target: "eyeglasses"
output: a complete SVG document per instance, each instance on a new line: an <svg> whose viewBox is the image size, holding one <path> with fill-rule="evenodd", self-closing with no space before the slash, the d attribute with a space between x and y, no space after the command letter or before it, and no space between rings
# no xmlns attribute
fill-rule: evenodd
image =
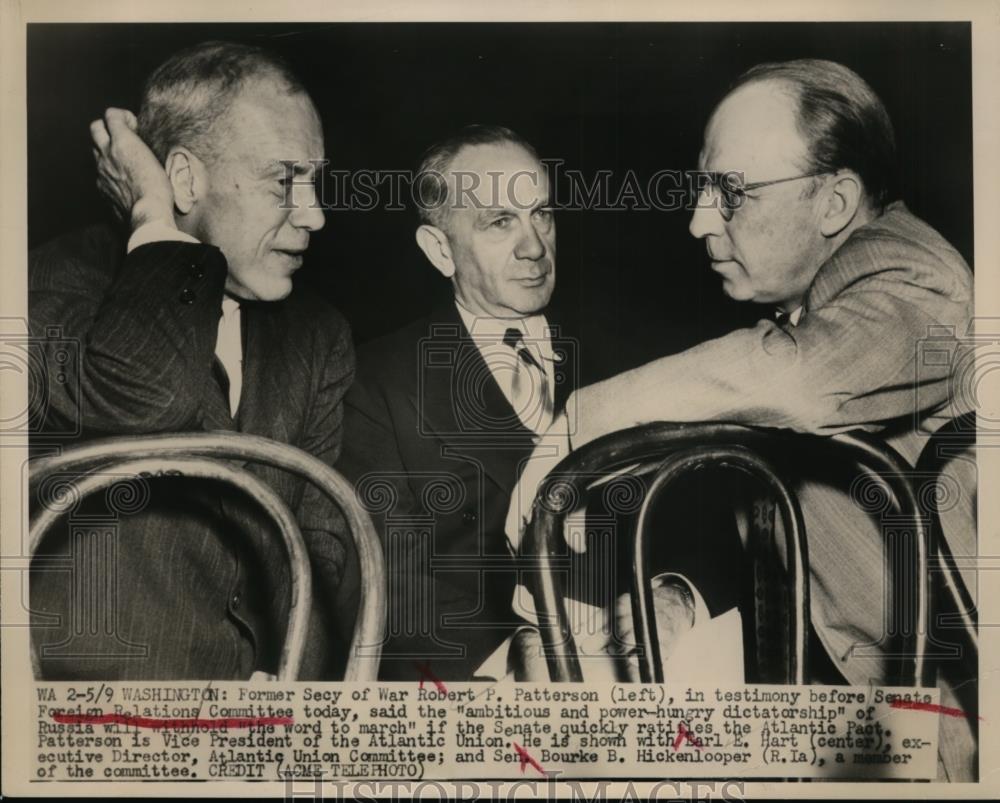
<svg viewBox="0 0 1000 803"><path fill-rule="evenodd" d="M820 171L773 180L741 184L740 180L741 174L734 171L721 173L711 172L698 172L693 174L695 179L691 185L694 198L693 206L697 209L701 194L711 187L717 190L722 200L719 210L724 220L731 221L736 211L742 205L748 192L770 186L792 181L824 175L830 171Z"/></svg>

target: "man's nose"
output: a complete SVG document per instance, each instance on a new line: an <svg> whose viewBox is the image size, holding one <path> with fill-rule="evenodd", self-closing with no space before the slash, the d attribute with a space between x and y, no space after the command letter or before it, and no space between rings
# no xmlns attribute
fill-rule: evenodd
<svg viewBox="0 0 1000 803"><path fill-rule="evenodd" d="M325 225L325 217L323 209L319 203L317 193L314 185L309 184L298 187L293 200L294 207L290 213L289 220L293 226L313 232L320 230Z"/></svg>
<svg viewBox="0 0 1000 803"><path fill-rule="evenodd" d="M698 196L689 226L689 231L693 237L700 239L712 234L719 235L723 233L724 223L719 207L721 200L718 196L704 191Z"/></svg>
<svg viewBox="0 0 1000 803"><path fill-rule="evenodd" d="M544 240L542 239L533 223L529 222L523 229L524 233L516 245L514 253L515 257L519 259L527 259L535 261L540 260L546 253L546 248Z"/></svg>

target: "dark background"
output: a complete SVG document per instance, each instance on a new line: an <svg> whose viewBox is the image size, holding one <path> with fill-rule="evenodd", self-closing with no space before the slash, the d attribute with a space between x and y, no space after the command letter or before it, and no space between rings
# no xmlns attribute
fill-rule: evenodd
<svg viewBox="0 0 1000 803"><path fill-rule="evenodd" d="M511 126L536 145L541 154L589 176L611 169L619 182L630 168L642 179L661 169L694 169L706 118L727 87L746 67L764 61L813 56L842 62L862 75L882 98L896 126L903 196L912 211L932 224L972 263L971 29L967 23L341 24L35 24L27 26L29 243L34 246L65 230L106 218L108 210L96 192L87 124L111 104L137 110L143 79L172 51L205 39L235 39L264 45L286 55L306 83L324 120L327 154L333 169L412 169L429 143L471 121ZM583 380L591 381L755 321L761 310L727 301L706 261L703 244L689 237L687 213L654 211L563 211L558 214L558 279L554 304L566 312L583 344ZM298 276L347 314L359 343L420 316L447 287L414 245L412 211L328 212L326 227L313 237L305 269Z"/></svg>

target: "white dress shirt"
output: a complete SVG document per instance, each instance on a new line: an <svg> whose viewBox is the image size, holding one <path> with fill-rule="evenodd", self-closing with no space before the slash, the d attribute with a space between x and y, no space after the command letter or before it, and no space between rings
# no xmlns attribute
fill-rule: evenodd
<svg viewBox="0 0 1000 803"><path fill-rule="evenodd" d="M229 382L229 404L231 416L235 417L242 391L243 364L241 324L241 308L238 300L227 295L223 297L222 314L220 318L215 353L225 369Z"/></svg>
<svg viewBox="0 0 1000 803"><path fill-rule="evenodd" d="M518 365L515 351L503 341L508 329L515 328L521 332L524 345L544 370L550 399L555 388L555 360L548 323L544 315L540 314L523 318L498 318L476 315L456 301L457 308L465 326L505 397L517 411L518 406L514 398L513 377ZM544 431L552 421L547 421L539 428L537 421L529 421L522 415L522 422L530 429Z"/></svg>

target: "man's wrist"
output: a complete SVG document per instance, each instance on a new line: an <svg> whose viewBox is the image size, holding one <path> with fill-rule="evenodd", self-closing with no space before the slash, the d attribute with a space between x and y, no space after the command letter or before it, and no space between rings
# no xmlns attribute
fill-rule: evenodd
<svg viewBox="0 0 1000 803"><path fill-rule="evenodd" d="M173 219L169 218L165 220L152 220L135 228L127 244L127 253L130 253L137 248L148 243L156 242L173 241L196 243L201 242L177 228Z"/></svg>
<svg viewBox="0 0 1000 803"><path fill-rule="evenodd" d="M161 200L149 198L141 198L131 209L131 228L133 232L151 223L161 224L165 227L176 228L173 213L172 203L167 203Z"/></svg>

